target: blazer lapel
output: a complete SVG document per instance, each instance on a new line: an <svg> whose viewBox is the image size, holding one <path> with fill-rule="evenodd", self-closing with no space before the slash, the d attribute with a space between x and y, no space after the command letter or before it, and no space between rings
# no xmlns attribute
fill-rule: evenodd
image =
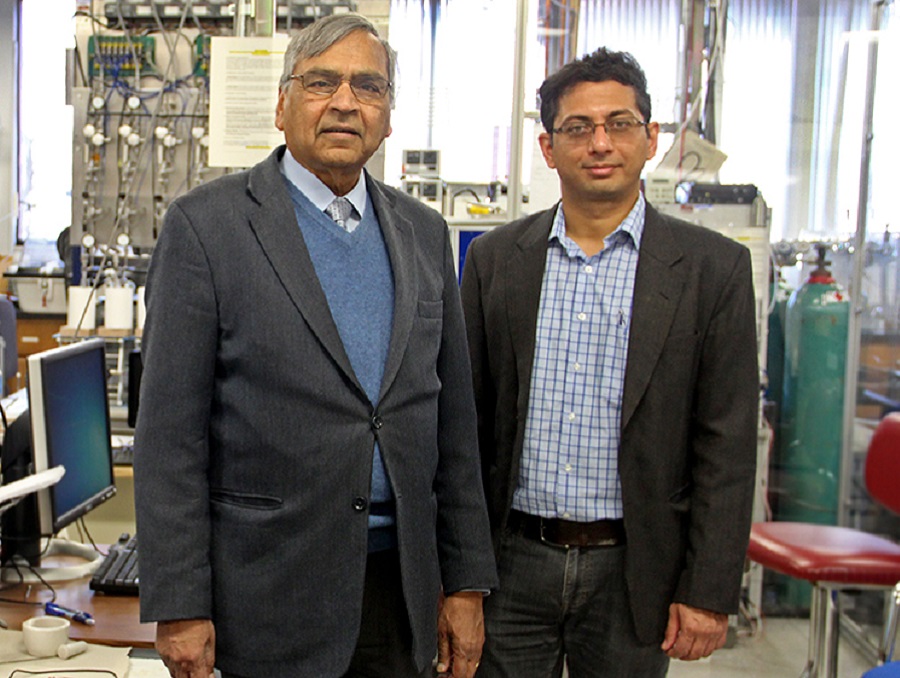
<svg viewBox="0 0 900 678"><path fill-rule="evenodd" d="M669 333L683 288L684 278L676 265L683 255L663 218L648 203L636 275L623 399L622 430L627 426L648 385Z"/></svg>
<svg viewBox="0 0 900 678"><path fill-rule="evenodd" d="M366 173L367 188L379 221L391 264L394 281L394 309L391 336L379 398L385 394L398 373L405 352L417 309L418 291L418 278L415 263L415 237L412 223L396 211L393 198L386 192Z"/></svg>
<svg viewBox="0 0 900 678"><path fill-rule="evenodd" d="M364 396L365 392L359 383L348 358L298 225L295 212L279 167L280 149L274 152L267 160L251 169L247 189L256 204L249 212L249 222L262 250L295 306L306 321L307 325L339 367Z"/></svg>
<svg viewBox="0 0 900 678"><path fill-rule="evenodd" d="M535 350L537 320L550 231L556 210L550 209L539 214L528 226L516 243L516 248L508 262L506 270L507 287L506 304L511 340L516 358L517 374L525 392L529 391Z"/></svg>

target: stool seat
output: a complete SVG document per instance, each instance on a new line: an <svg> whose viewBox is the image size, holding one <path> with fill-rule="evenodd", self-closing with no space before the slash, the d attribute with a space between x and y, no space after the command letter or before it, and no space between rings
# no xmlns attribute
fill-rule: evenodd
<svg viewBox="0 0 900 678"><path fill-rule="evenodd" d="M806 678L837 678L838 640L840 629L840 613L839 594L841 590L867 588L885 590L888 613L877 652L880 664L892 659L900 608L900 544L866 532L843 527L793 522L759 522L752 525L747 557L766 568L812 583L813 589L810 603L810 626L807 664L802 675ZM895 513L900 513L900 413L896 412L885 416L878 424L869 443L864 472L866 488L873 500Z"/></svg>
<svg viewBox="0 0 900 678"><path fill-rule="evenodd" d="M848 585L892 587L900 581L900 544L875 535L844 527L792 522L763 522L753 524L748 551L749 558L765 567L796 578L812 582L825 582Z"/></svg>

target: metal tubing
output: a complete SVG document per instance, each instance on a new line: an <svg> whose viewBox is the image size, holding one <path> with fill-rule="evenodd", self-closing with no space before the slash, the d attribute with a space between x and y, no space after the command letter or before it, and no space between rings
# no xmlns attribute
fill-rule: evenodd
<svg viewBox="0 0 900 678"><path fill-rule="evenodd" d="M843 450L839 497L838 524L847 526L847 514L852 490L853 448L859 364L861 316L863 305L861 290L866 260L866 237L868 214L869 181L873 135L875 85L877 73L878 43L877 36L881 26L884 8L893 0L876 0L872 5L870 19L871 28L867 62L867 74L858 198L857 228L854 239L855 254L852 279L849 286L850 310L844 396Z"/></svg>
<svg viewBox="0 0 900 678"><path fill-rule="evenodd" d="M255 20L254 35L258 37L271 37L275 34L276 14L276 0L256 0Z"/></svg>
<svg viewBox="0 0 900 678"><path fill-rule="evenodd" d="M515 220L521 215L522 197L523 133L525 115L524 106L524 94L528 0L518 0L517 4L513 94L510 141L510 158L507 197L507 213L510 220Z"/></svg>
<svg viewBox="0 0 900 678"><path fill-rule="evenodd" d="M839 594L838 590L824 589L825 593L825 602L826 606L824 618L824 627L823 640L820 646L819 671L826 678L838 678L837 668L840 631L840 609Z"/></svg>
<svg viewBox="0 0 900 678"><path fill-rule="evenodd" d="M898 620L900 617L900 583L898 583L887 598L888 610L887 616L884 627L883 637L879 651L879 663L882 664L892 661L896 643Z"/></svg>
<svg viewBox="0 0 900 678"><path fill-rule="evenodd" d="M826 591L818 586L814 586L811 597L809 621L808 653L806 666L801 674L800 678L818 678L818 659L822 638L824 608Z"/></svg>

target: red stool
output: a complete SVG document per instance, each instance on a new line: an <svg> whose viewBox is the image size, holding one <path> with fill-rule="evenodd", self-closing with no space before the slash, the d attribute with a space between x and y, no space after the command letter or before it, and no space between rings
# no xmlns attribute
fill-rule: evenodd
<svg viewBox="0 0 900 678"><path fill-rule="evenodd" d="M878 536L850 528L793 522L761 522L752 525L747 557L766 568L812 583L814 587L811 601L808 661L802 675L807 678L836 678L839 630L838 593L842 590L893 589L890 611L879 648L879 665L891 659L900 606L900 544ZM900 413L891 413L880 422L870 442L866 458L865 475L866 488L874 500L896 513L900 513Z"/></svg>

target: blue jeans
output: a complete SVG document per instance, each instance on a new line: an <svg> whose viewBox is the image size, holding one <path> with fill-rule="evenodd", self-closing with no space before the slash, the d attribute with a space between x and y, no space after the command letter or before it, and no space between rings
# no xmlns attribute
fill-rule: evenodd
<svg viewBox="0 0 900 678"><path fill-rule="evenodd" d="M566 663L570 678L632 677L665 678L669 661L658 644L645 645L638 640L634 630L624 576L625 545L613 547L559 547L542 543L508 531L502 538L499 564L500 588L485 599L486 642L477 678L559 678Z"/></svg>

